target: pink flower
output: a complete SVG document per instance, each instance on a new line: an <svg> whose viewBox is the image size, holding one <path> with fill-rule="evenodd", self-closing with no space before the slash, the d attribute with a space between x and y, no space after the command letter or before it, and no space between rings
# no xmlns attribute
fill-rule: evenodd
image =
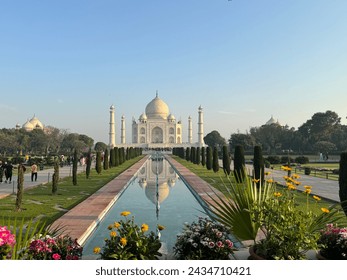
<svg viewBox="0 0 347 280"><path fill-rule="evenodd" d="M232 248L234 245L232 241L228 240L225 241L228 247L228 248Z"/></svg>
<svg viewBox="0 0 347 280"><path fill-rule="evenodd" d="M215 247L215 243L213 242L209 242L209 248L214 248Z"/></svg>
<svg viewBox="0 0 347 280"><path fill-rule="evenodd" d="M219 240L216 244L218 248L223 248L224 246L224 244L220 241Z"/></svg>
<svg viewBox="0 0 347 280"><path fill-rule="evenodd" d="M52 256L54 260L60 260L61 258L62 257L58 254L53 254L53 256Z"/></svg>

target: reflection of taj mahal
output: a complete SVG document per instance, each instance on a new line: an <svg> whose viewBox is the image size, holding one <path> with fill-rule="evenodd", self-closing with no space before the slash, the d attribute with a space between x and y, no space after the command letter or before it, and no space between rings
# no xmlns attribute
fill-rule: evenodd
<svg viewBox="0 0 347 280"><path fill-rule="evenodd" d="M192 146L194 145L199 146L204 146L203 133L203 111L200 105L198 115L199 120L198 125L198 142L193 144L192 125L192 118L188 117L188 141L184 143L182 137L183 129L181 121L177 121L174 115L170 111L168 105L161 99L159 97L157 93L155 98L146 106L144 113L140 115L140 116L137 122L133 117L132 126L132 146L136 146L144 148L167 148L178 147L187 145ZM115 107L111 105L110 112L110 139L109 146L112 147L116 146L115 141L115 125L114 117ZM126 145L125 136L125 117L123 114L121 121L121 145Z"/></svg>
<svg viewBox="0 0 347 280"><path fill-rule="evenodd" d="M168 197L170 193L170 189L174 187L178 178L178 176L174 170L170 165L168 161L164 160L155 160L151 159L153 160L148 160L145 164L140 170L137 176L139 181L139 184L143 190L144 189L146 196L156 206L157 202L161 205ZM157 178L156 174L158 171L158 198L157 195L157 187L156 189Z"/></svg>

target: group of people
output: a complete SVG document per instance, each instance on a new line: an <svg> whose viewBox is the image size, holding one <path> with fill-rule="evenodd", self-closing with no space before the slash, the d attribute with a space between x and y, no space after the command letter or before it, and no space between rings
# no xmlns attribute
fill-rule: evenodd
<svg viewBox="0 0 347 280"><path fill-rule="evenodd" d="M11 183L12 181L13 169L14 167L11 162L4 162L0 161L0 183L3 183L3 178L5 175L5 183ZM37 181L38 167L34 162L31 167L31 181Z"/></svg>
<svg viewBox="0 0 347 280"><path fill-rule="evenodd" d="M13 170L13 166L11 162L4 162L0 161L0 183L4 182L3 181L3 177L5 176L5 183L11 183L12 179Z"/></svg>

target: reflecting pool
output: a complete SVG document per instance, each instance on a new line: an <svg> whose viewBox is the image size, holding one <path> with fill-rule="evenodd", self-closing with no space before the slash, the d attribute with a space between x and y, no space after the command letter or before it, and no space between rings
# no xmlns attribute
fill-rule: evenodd
<svg viewBox="0 0 347 280"><path fill-rule="evenodd" d="M134 179L106 215L95 230L87 240L84 245L83 259L97 259L98 256L93 254L94 247L103 247L105 238L108 238L109 232L107 226L123 218L119 215L123 211L131 211L131 216L135 216L135 223L140 226L144 223L149 224L149 230L155 232L158 224L165 226L165 230L161 232L161 236L162 246L161 251L164 258L172 258L173 248L178 234L182 232L184 223L190 223L197 220L201 216L205 217L207 215L199 203L192 194L189 189L179 177L169 163L162 156L155 156L148 160L138 172Z"/></svg>

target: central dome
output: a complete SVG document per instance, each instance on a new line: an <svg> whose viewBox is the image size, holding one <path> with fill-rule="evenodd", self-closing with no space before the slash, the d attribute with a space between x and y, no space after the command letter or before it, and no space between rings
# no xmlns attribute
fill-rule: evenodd
<svg viewBox="0 0 347 280"><path fill-rule="evenodd" d="M169 114L169 108L167 104L157 96L146 106L145 114L146 114L148 118L158 118L167 119L167 118Z"/></svg>

